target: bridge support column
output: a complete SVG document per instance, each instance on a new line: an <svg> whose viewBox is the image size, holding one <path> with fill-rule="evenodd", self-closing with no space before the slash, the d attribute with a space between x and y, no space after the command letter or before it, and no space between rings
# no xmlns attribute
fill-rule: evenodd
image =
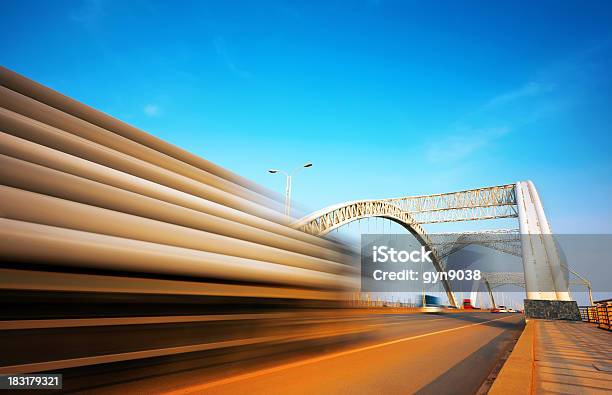
<svg viewBox="0 0 612 395"><path fill-rule="evenodd" d="M494 297L491 286L487 280L485 280L485 284L489 295L492 306L492 308L496 308L496 305Z"/></svg>
<svg viewBox="0 0 612 395"><path fill-rule="evenodd" d="M572 319L579 316L578 305L570 298L567 268L562 266L554 239L543 209L540 199L535 187L531 181L516 183L516 198L518 209L526 292L525 309L526 316L532 318L565 319Z"/></svg>
<svg viewBox="0 0 612 395"><path fill-rule="evenodd" d="M551 229L544 212L542 204L538 193L533 182L527 181L529 189L536 211L538 219L538 223L541 230L541 236L545 247L547 260L552 274L557 300L568 301L572 301L569 291L569 275L567 267L563 267Z"/></svg>

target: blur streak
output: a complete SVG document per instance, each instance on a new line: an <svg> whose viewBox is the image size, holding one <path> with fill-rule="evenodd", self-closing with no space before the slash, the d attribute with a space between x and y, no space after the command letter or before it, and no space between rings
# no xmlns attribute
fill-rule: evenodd
<svg viewBox="0 0 612 395"><path fill-rule="evenodd" d="M285 343L359 333L360 328L347 328L335 320L330 324L329 308L343 308L346 293L355 290L353 255L342 245L289 228L276 195L231 172L6 69L0 67L0 291L5 301L0 324L1 357L0 372L33 372L94 366L111 362L147 359L277 342Z"/></svg>

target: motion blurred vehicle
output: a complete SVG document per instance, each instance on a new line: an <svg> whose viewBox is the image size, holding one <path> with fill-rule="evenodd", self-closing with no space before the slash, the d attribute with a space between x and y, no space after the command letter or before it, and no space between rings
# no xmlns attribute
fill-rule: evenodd
<svg viewBox="0 0 612 395"><path fill-rule="evenodd" d="M492 308L491 311L491 313L500 313L500 312L499 308Z"/></svg>
<svg viewBox="0 0 612 395"><path fill-rule="evenodd" d="M422 311L426 313L436 314L441 312L442 311L440 302L439 297L438 297L431 295L425 295L424 300L425 304L426 305L422 306Z"/></svg>
<svg viewBox="0 0 612 395"><path fill-rule="evenodd" d="M463 299L463 309L467 309L466 310L470 309L474 309L474 307L471 302L471 299L467 298L468 299Z"/></svg>
<svg viewBox="0 0 612 395"><path fill-rule="evenodd" d="M507 307L505 306L498 306L498 309L500 313L508 313L509 311Z"/></svg>

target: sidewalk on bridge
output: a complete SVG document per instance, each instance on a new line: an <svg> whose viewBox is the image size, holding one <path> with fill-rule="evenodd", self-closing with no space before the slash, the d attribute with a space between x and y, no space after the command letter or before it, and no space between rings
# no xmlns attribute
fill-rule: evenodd
<svg viewBox="0 0 612 395"><path fill-rule="evenodd" d="M503 394L541 394L546 393L585 394L612 393L612 333L598 328L592 324L580 322L544 320L529 320L513 351L500 372L489 393L494 395Z"/></svg>

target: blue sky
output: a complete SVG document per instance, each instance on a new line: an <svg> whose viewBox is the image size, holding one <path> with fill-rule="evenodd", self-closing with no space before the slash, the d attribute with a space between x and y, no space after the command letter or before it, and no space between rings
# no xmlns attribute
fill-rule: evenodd
<svg viewBox="0 0 612 395"><path fill-rule="evenodd" d="M0 63L7 67L228 168L282 193L284 180L265 171L272 167L290 169L310 160L315 164L294 179L294 198L303 206L313 210L345 200L435 193L532 179L538 188L554 231L561 233L612 233L612 160L610 156L612 137L612 2L441 2L385 1L216 1L180 2L180 7L169 1L4 1L0 15Z"/></svg>

